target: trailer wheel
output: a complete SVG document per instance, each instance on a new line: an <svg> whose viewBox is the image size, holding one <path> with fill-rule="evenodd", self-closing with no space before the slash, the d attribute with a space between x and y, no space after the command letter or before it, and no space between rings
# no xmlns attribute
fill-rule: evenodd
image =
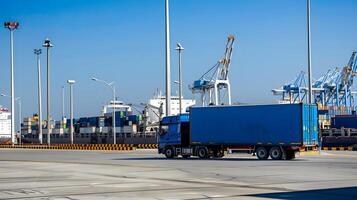
<svg viewBox="0 0 357 200"><path fill-rule="evenodd" d="M203 159L208 158L208 149L205 147L199 147L197 151L197 154L199 158Z"/></svg>
<svg viewBox="0 0 357 200"><path fill-rule="evenodd" d="M271 158L274 160L281 160L282 158L283 153L280 147L276 146L271 148L269 153Z"/></svg>
<svg viewBox="0 0 357 200"><path fill-rule="evenodd" d="M168 158L173 158L174 157L174 153L173 148L169 147L167 148L165 148L164 153L167 159Z"/></svg>
<svg viewBox="0 0 357 200"><path fill-rule="evenodd" d="M263 160L264 160L268 159L269 155L267 149L264 147L260 147L256 150L256 154L258 158L258 159Z"/></svg>

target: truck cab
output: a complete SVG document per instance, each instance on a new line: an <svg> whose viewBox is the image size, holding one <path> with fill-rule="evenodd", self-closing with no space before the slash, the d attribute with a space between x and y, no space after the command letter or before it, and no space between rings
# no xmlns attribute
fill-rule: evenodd
<svg viewBox="0 0 357 200"><path fill-rule="evenodd" d="M166 155L165 152L168 148L172 150L172 156L169 151L168 153L167 151L169 157L174 157L175 147L175 146L188 147L190 142L189 140L190 138L190 130L189 115L187 114L180 114L182 115L171 116L165 117L161 120L159 134L159 148L158 146L159 153L162 153Z"/></svg>

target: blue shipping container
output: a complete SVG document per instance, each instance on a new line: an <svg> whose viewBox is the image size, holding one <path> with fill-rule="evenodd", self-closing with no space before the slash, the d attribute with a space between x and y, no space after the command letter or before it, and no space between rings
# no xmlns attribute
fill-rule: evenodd
<svg viewBox="0 0 357 200"><path fill-rule="evenodd" d="M332 117L331 122L331 127L339 129L343 127L346 128L357 128L357 115L337 115L334 117Z"/></svg>
<svg viewBox="0 0 357 200"><path fill-rule="evenodd" d="M297 104L277 104L275 105L232 106L204 107L193 107L190 111L191 144L222 144L226 145L237 144L275 144L284 145L299 144L309 145L318 144L317 108L315 105Z"/></svg>

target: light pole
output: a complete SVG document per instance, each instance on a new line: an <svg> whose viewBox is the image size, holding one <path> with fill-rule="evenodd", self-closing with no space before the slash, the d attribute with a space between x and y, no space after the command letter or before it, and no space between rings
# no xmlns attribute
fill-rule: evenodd
<svg viewBox="0 0 357 200"><path fill-rule="evenodd" d="M179 70L178 68L179 76L179 114L181 114L182 110L182 96L183 98L182 89L182 69L181 64L182 66L181 58L181 54L184 49L180 43L177 43L177 47L174 49L177 50L179 53Z"/></svg>
<svg viewBox="0 0 357 200"><path fill-rule="evenodd" d="M166 51L166 116L170 116L171 114L171 85L170 68L171 70L170 63L170 37L169 18L169 0L165 0L165 33Z"/></svg>
<svg viewBox="0 0 357 200"><path fill-rule="evenodd" d="M307 0L307 29L308 47L308 82L309 92L308 96L309 104L312 104L313 102L312 95L313 97L312 88L312 74L311 57L311 39L310 22L310 0Z"/></svg>
<svg viewBox="0 0 357 200"><path fill-rule="evenodd" d="M112 122L112 126L113 140L113 144L116 144L116 129L115 110L116 98L114 82L111 82L109 83L103 80L98 79L94 77L92 77L92 80L98 82L104 83L106 85L110 87L113 93L113 105Z"/></svg>
<svg viewBox="0 0 357 200"><path fill-rule="evenodd" d="M10 30L10 66L11 76L10 80L11 90L10 94L11 96L11 131L12 145L16 144L15 143L15 128L14 123L15 117L14 106L15 108L14 87L14 62L13 56L14 58L13 43L13 32L18 28L19 24L18 22L5 22L4 25L4 27Z"/></svg>
<svg viewBox="0 0 357 200"><path fill-rule="evenodd" d="M64 91L64 86L62 86L62 119L63 121L65 117L65 113L64 102L65 100L64 97L65 99L64 94L65 96Z"/></svg>
<svg viewBox="0 0 357 200"><path fill-rule="evenodd" d="M38 78L38 127L39 141L41 145L43 142L42 124L42 96L41 76L40 59L40 55L42 52L42 50L40 49L34 49L34 54L36 55L37 59Z"/></svg>
<svg viewBox="0 0 357 200"><path fill-rule="evenodd" d="M75 82L75 80L67 80L68 85L69 83L70 91L70 136L71 144L73 144L73 137L74 139L73 134L74 134L73 127L73 86Z"/></svg>
<svg viewBox="0 0 357 200"><path fill-rule="evenodd" d="M20 134L19 140L20 145L21 143L22 138L21 129L22 111L22 104L21 99L20 97L16 97L15 100L16 101L18 102L19 115L18 124L19 122L18 126L19 136ZM11 96L5 94L1 94L1 96L11 98Z"/></svg>
<svg viewBox="0 0 357 200"><path fill-rule="evenodd" d="M22 144L22 133L21 129L22 113L22 102L20 97L19 97L15 99L18 103L19 115L19 126L18 124L19 128L19 137L20 135L19 140L20 144Z"/></svg>
<svg viewBox="0 0 357 200"><path fill-rule="evenodd" d="M48 38L46 38L43 45L46 49L47 59L47 103L47 111L46 109L47 115L47 144L50 145L50 133L51 129L50 124L51 124L50 107L50 72L49 55L49 49L53 46Z"/></svg>

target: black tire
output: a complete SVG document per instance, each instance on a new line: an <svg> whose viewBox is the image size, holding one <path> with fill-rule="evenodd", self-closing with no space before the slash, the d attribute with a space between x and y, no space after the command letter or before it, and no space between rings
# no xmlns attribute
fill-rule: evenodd
<svg viewBox="0 0 357 200"><path fill-rule="evenodd" d="M174 152L173 148L169 147L167 148L165 148L164 153L166 157L167 158L173 158L174 156Z"/></svg>
<svg viewBox="0 0 357 200"><path fill-rule="evenodd" d="M197 151L197 154L199 158L204 159L208 158L209 157L208 154L208 149L205 147L199 147Z"/></svg>
<svg viewBox="0 0 357 200"><path fill-rule="evenodd" d="M276 147L272 147L269 152L270 157L274 160L281 160L283 155L283 153L280 147L278 146L274 146Z"/></svg>
<svg viewBox="0 0 357 200"><path fill-rule="evenodd" d="M182 158L186 158L184 159L190 158L190 155L182 155Z"/></svg>
<svg viewBox="0 0 357 200"><path fill-rule="evenodd" d="M269 154L266 148L264 147L260 147L256 150L256 154L259 160L267 160L269 156Z"/></svg>

